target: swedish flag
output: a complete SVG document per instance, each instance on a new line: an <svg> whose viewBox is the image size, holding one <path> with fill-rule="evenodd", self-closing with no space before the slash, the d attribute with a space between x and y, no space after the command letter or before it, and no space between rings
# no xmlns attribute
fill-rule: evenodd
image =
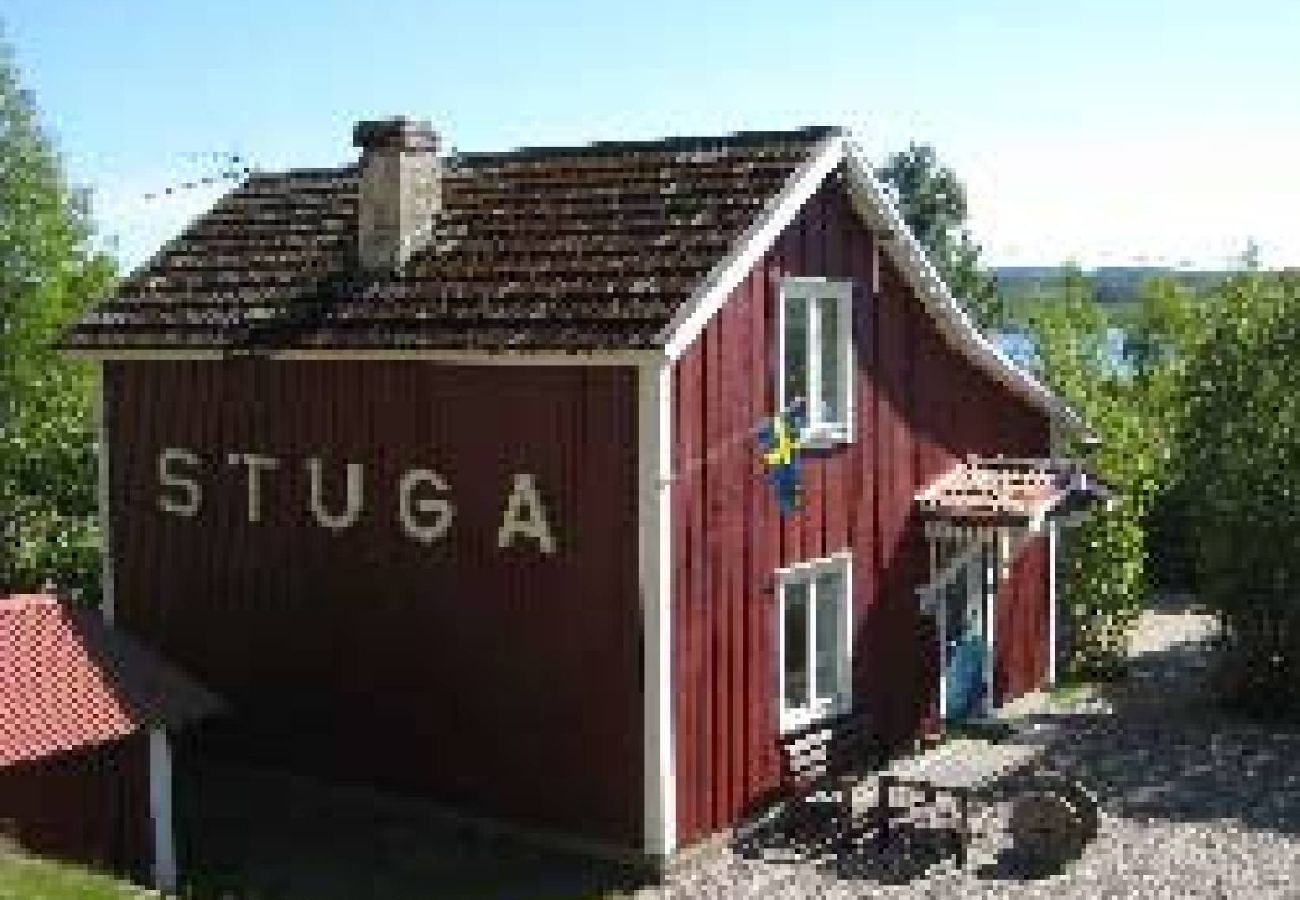
<svg viewBox="0 0 1300 900"><path fill-rule="evenodd" d="M784 517L801 506L800 465L799 455L801 447L798 435L801 427L800 418L793 413L789 414L782 412L775 416L758 430L763 462L768 468L768 479L774 489L780 515Z"/></svg>

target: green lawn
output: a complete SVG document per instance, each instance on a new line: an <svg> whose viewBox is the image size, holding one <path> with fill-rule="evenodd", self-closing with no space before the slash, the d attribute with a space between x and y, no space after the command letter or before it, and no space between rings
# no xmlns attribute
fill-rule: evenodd
<svg viewBox="0 0 1300 900"><path fill-rule="evenodd" d="M0 900L120 900L145 896L140 889L84 868L41 860L13 854L0 850Z"/></svg>

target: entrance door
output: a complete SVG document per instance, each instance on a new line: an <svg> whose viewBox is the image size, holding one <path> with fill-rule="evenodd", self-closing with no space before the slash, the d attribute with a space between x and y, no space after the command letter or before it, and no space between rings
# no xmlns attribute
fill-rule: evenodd
<svg viewBox="0 0 1300 900"><path fill-rule="evenodd" d="M981 713L985 707L987 651L984 592L984 550L975 554L947 585L944 596L945 636L943 675L945 682L945 720L959 721Z"/></svg>

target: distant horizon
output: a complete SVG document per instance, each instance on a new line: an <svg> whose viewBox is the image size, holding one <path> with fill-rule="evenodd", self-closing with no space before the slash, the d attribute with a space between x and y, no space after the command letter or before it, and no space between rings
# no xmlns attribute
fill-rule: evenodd
<svg viewBox="0 0 1300 900"><path fill-rule="evenodd" d="M539 5L517 0L485 0L477 5L386 0L379 12L344 2L264 4L239 0L220 5L5 0L4 36L66 163L70 183L89 188L100 234L128 270L148 257L217 199L225 185L149 200L146 196L213 173L215 154L236 153L265 170L342 165L356 158L350 131L355 120L401 114L431 120L450 145L467 152L832 124L850 127L873 163L913 142L930 144L968 189L971 231L989 266L1158 266L1212 270L1231 268L1253 240L1264 267L1300 266L1300 239L1286 198L1300 198L1300 118L1282 115L1300 95L1300 59L1291 42L1300 29L1300 5L1289 0L1243 0L1229 7L1203 0L1170 3L1098 0L1081 9L1016 0L974 5L928 0L902 5L873 0L808 3L793 11L778 0L748 0L745 5L664 0L651 10L580 0Z"/></svg>

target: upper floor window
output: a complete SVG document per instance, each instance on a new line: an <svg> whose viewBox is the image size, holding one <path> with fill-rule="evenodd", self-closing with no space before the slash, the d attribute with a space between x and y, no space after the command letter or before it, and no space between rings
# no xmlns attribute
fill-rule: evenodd
<svg viewBox="0 0 1300 900"><path fill-rule="evenodd" d="M777 392L779 409L790 411L801 399L806 426L802 437L806 444L844 442L853 439L852 387L853 383L852 282L819 278L786 278L781 285L779 324L779 377Z"/></svg>

